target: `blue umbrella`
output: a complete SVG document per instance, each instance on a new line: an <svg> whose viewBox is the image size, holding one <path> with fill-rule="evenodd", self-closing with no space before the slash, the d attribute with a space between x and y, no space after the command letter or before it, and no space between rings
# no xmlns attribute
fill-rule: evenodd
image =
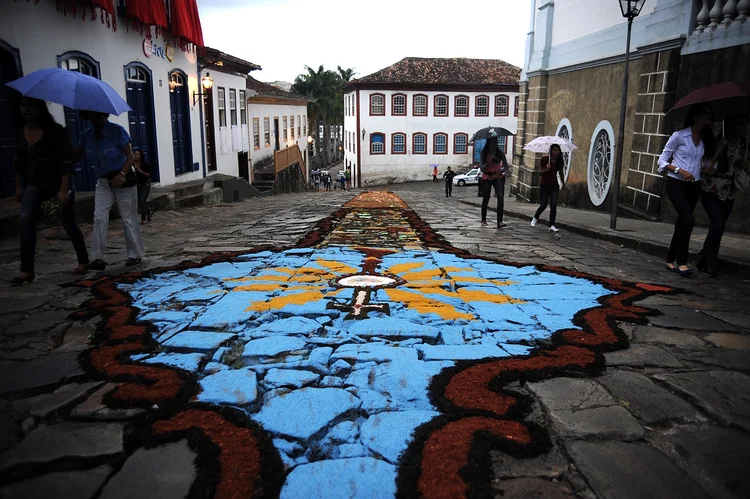
<svg viewBox="0 0 750 499"><path fill-rule="evenodd" d="M8 86L18 91L24 96L57 103L72 109L93 111L116 115L131 111L130 107L111 86L94 77L75 72L57 68L45 68L8 83Z"/></svg>

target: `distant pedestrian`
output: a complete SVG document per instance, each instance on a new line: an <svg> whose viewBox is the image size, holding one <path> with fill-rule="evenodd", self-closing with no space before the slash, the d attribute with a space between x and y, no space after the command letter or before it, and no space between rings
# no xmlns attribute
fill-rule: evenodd
<svg viewBox="0 0 750 499"><path fill-rule="evenodd" d="M559 229L555 226L556 218L558 197L560 189L564 188L564 179L565 161L559 145L554 144L550 146L549 155L542 158L540 164L541 171L539 192L540 198L540 205L531 221L531 227L536 226L537 222L549 204L550 208L549 223L549 232L559 232Z"/></svg>
<svg viewBox="0 0 750 499"><path fill-rule="evenodd" d="M453 178L455 177L456 173L452 170L450 166L448 166L446 171L443 176L445 183L445 187L446 197L452 197Z"/></svg>
<svg viewBox="0 0 750 499"><path fill-rule="evenodd" d="M347 190L350 190L351 188L351 168L346 168L345 173L346 186Z"/></svg>
<svg viewBox="0 0 750 499"><path fill-rule="evenodd" d="M108 120L109 114L87 111L81 111L81 117L94 125L81 134L81 143L74 156L83 156L87 167L93 168L98 178L95 190L95 205L93 238L91 250L92 261L86 266L90 270L104 270L108 264L102 259L106 251L110 211L113 204L117 202L123 226L127 256L126 266L132 266L140 263L145 252L137 216L137 199L136 174L132 167L135 158L131 146L131 139L123 127Z"/></svg>
<svg viewBox="0 0 750 499"><path fill-rule="evenodd" d="M665 266L668 271L677 272L684 277L690 276L693 272L687 265L690 239L695 222L694 210L701 193L701 172L703 158L713 158L716 147L711 125L713 121L713 111L709 104L702 103L692 106L688 111L684 128L671 135L658 161L658 172L668 171L665 188L668 196L678 215L672 239L667 255Z"/></svg>
<svg viewBox="0 0 750 499"><path fill-rule="evenodd" d="M148 198L151 188L151 167L145 160L140 150L136 148L134 151L134 167L136 171L137 179L137 186L138 206L141 216L141 225L151 221L152 212L148 203Z"/></svg>
<svg viewBox="0 0 750 499"><path fill-rule="evenodd" d="M710 220L709 230L695 267L711 276L718 275L718 254L726 223L732 211L737 191L736 177L741 174L750 174L750 165L745 137L747 132L748 118L747 114L734 114L725 120L725 137L719 140L714 155L715 159L703 165L700 200Z"/></svg>
<svg viewBox="0 0 750 499"><path fill-rule="evenodd" d="M323 186L325 191L329 191L330 189L330 172L326 171L327 172L323 172L322 179Z"/></svg>
<svg viewBox="0 0 750 499"><path fill-rule="evenodd" d="M315 192L320 190L321 173L319 169L315 169L312 174L313 178L313 184Z"/></svg>
<svg viewBox="0 0 750 499"><path fill-rule="evenodd" d="M344 172L340 172L339 175L339 180L340 188L342 191L346 190L346 177Z"/></svg>
<svg viewBox="0 0 750 499"><path fill-rule="evenodd" d="M73 165L72 160L73 155L67 132L63 127L56 123L49 111L45 102L41 100L25 97L20 100L20 113L22 124L17 133L15 163L15 197L21 205L20 219L21 243L21 273L11 279L10 284L16 286L33 282L35 278L35 253L37 238L36 227L42 212L42 203L56 197L61 204L60 219L67 234L70 238L77 255L78 264L73 273L85 273L85 266L89 261L84 236L75 221L75 194L72 184Z"/></svg>
<svg viewBox="0 0 750 499"><path fill-rule="evenodd" d="M487 213L489 201L494 187L497 200L497 229L506 225L503 222L505 177L505 173L507 169L507 160L504 153L499 149L497 135L488 139L480 155L481 163L480 169L482 172L482 192L481 221L482 225L487 225Z"/></svg>
<svg viewBox="0 0 750 499"><path fill-rule="evenodd" d="M432 172L433 178L433 183L437 183L438 182L438 178L439 170L437 165L433 165L433 174Z"/></svg>

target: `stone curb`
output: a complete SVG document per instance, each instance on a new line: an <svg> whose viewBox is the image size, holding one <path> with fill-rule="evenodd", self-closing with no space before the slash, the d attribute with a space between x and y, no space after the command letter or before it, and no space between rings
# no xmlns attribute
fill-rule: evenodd
<svg viewBox="0 0 750 499"><path fill-rule="evenodd" d="M668 246L661 244L648 241L630 236L622 236L595 230L595 229L571 224L566 222L557 222L556 226L567 231L588 237L613 243L629 249L655 256L663 256L668 250ZM737 268L746 269L750 269L750 262L744 262L722 258L721 260L722 264ZM517 218L530 221L532 216L519 211L504 209L504 214ZM481 207L481 203L464 200L459 200L461 203L477 207ZM690 251L689 256L692 258L697 258L697 252ZM496 211L496 208L489 207L489 211ZM540 220L539 224L547 225Z"/></svg>

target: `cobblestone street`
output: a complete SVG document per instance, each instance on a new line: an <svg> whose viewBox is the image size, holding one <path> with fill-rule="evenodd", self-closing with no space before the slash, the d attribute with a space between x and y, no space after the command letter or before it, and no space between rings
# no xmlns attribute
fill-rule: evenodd
<svg viewBox="0 0 750 499"><path fill-rule="evenodd" d="M75 254L60 227L41 229L37 253L37 278L30 286L0 288L0 498L248 497L253 494L288 497L383 497L445 494L513 497L662 498L748 498L750 494L750 270L733 268L712 279L699 272L687 280L664 270L663 259L562 230L557 236L524 220L506 217L504 229L479 225L479 208L461 202L476 199L476 187L454 188L454 198L445 198L442 183L422 182L388 186L396 196L362 195L365 190L306 193L254 198L238 203L157 212L152 223L142 226L147 255L140 267L126 269L121 221L112 221L106 273L74 276ZM6 283L19 267L18 240L0 239L0 279ZM90 242L91 223L81 227Z"/></svg>

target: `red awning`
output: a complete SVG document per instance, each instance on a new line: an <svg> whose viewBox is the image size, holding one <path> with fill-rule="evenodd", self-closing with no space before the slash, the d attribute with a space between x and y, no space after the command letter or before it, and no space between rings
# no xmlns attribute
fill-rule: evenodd
<svg viewBox="0 0 750 499"><path fill-rule="evenodd" d="M141 0L128 0L126 3L126 10L128 17L134 18L145 25L154 26L167 27L167 16L165 7L163 1Z"/></svg>
<svg viewBox="0 0 750 499"><path fill-rule="evenodd" d="M198 47L204 47L202 31L196 0L173 0L171 5L172 7L172 34L176 37L186 42L192 43Z"/></svg>
<svg viewBox="0 0 750 499"><path fill-rule="evenodd" d="M113 0L58 0L57 5L57 9L67 16L69 12L75 17L78 12L78 4L81 3L81 18L85 21L87 16L86 11L86 7L90 8L91 16L91 20L96 20L96 11L98 8L101 22L116 31L117 28L114 4Z"/></svg>

